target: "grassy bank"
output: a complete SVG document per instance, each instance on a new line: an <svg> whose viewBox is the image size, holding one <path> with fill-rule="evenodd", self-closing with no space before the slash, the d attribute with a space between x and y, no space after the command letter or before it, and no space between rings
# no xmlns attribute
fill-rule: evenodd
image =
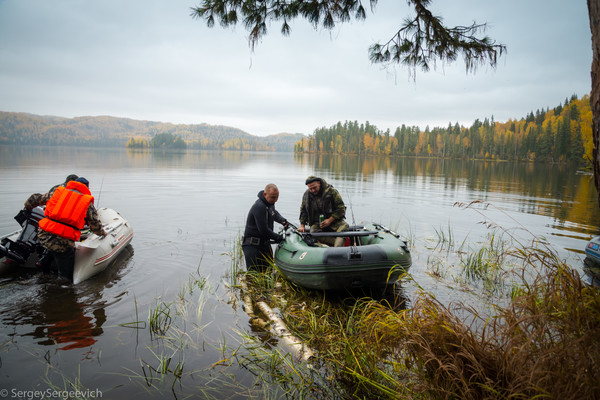
<svg viewBox="0 0 600 400"><path fill-rule="evenodd" d="M276 270L269 274L239 273L240 279L245 279L250 296L268 303L279 312L291 332L311 348L316 356L308 362L345 398L390 398L463 399L600 398L600 382L598 378L600 363L600 290L583 284L577 272L565 265L554 252L541 242L532 241L527 247L502 239L500 234L492 234L487 246L478 250L461 248L461 255L456 257L462 267L461 278L467 283L481 286L488 296L506 297L502 306L494 306L491 314L460 303L444 305L424 289L407 305L402 293L335 295L305 290L283 280ZM436 246L449 248L448 234ZM318 391L310 394L318 398Z"/></svg>

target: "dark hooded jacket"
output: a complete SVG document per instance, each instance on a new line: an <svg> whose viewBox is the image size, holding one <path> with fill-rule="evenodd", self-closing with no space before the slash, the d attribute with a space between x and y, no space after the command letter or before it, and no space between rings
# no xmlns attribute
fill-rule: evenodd
<svg viewBox="0 0 600 400"><path fill-rule="evenodd" d="M299 218L300 224L310 226L319 223L319 215L323 214L325 218L333 217L337 221L344 219L346 208L342 198L338 191L331 185L321 178L311 176L307 180L307 182L316 180L320 181L320 192L316 195L311 194L309 190L306 190L303 196Z"/></svg>
<svg viewBox="0 0 600 400"><path fill-rule="evenodd" d="M283 236L273 231L274 223L275 222L282 224L287 223L286 219L280 215L276 209L274 204L269 204L264 197L264 190L262 190L257 194L258 198L251 208L248 214L244 234L245 238L253 237L261 239L261 243L265 243L271 240L277 243L283 240Z"/></svg>

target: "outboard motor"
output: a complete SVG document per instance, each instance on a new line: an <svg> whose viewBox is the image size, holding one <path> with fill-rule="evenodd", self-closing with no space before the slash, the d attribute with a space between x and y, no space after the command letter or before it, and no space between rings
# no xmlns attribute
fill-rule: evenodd
<svg viewBox="0 0 600 400"><path fill-rule="evenodd" d="M0 256L4 256L19 263L24 264L32 253L35 251L37 243L37 230L39 225L39 221L44 218L44 209L40 207L36 207L30 211L23 209L13 218L21 225L22 229L17 239L13 241L6 239L6 242L0 245Z"/></svg>

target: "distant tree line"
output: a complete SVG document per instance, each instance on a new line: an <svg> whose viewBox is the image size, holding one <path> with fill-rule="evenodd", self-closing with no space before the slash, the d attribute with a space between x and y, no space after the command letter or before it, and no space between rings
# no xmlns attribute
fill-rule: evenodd
<svg viewBox="0 0 600 400"><path fill-rule="evenodd" d="M592 114L588 94L581 99L574 95L563 104L551 109L530 112L525 118L500 123L486 117L483 122L478 119L469 127L449 124L446 128L421 129L416 126L408 127L404 125L397 128L393 134L388 130L382 131L367 122L363 125L356 122L339 122L329 128L317 128L313 134L296 143L295 151L337 154L392 155L505 160L533 160L553 162L573 161L580 163L590 159L592 155Z"/></svg>
<svg viewBox="0 0 600 400"><path fill-rule="evenodd" d="M167 146L167 142L175 140L175 136L182 141L168 144L178 148L220 150L283 151L293 151L294 145L302 136L301 134L280 134L261 137L249 134L239 129L220 125L197 124L189 125L136 120L106 116L66 118L50 116L41 116L24 113L0 112L0 145L100 146L107 147L151 148L154 142L158 146Z"/></svg>

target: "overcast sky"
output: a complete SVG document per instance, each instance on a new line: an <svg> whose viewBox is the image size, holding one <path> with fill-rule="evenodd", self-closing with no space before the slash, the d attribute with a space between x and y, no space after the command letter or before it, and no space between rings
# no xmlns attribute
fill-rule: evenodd
<svg viewBox="0 0 600 400"><path fill-rule="evenodd" d="M272 25L269 32L252 52L248 45L248 33L242 25L233 28L207 28L205 22L190 18L190 7L200 4L200 0L0 0L0 111L22 112L66 117L106 115L172 123L227 125L261 136L283 132L311 134L316 128L347 120L368 121L382 130L395 128L403 124L435 127L457 122L468 127L475 120L493 116L498 121L524 117L529 112L556 106L574 93L580 97L590 92L591 38L586 0L432 0L432 10L451 26L488 22L486 34L509 48L494 70L484 65L474 74L466 74L463 61L425 73L418 71L415 83L404 66L387 69L369 62L368 45L389 40L411 10L404 0L382 0L364 21L338 25L332 31L316 30L299 18L293 22L291 36L282 37L279 24Z"/></svg>

